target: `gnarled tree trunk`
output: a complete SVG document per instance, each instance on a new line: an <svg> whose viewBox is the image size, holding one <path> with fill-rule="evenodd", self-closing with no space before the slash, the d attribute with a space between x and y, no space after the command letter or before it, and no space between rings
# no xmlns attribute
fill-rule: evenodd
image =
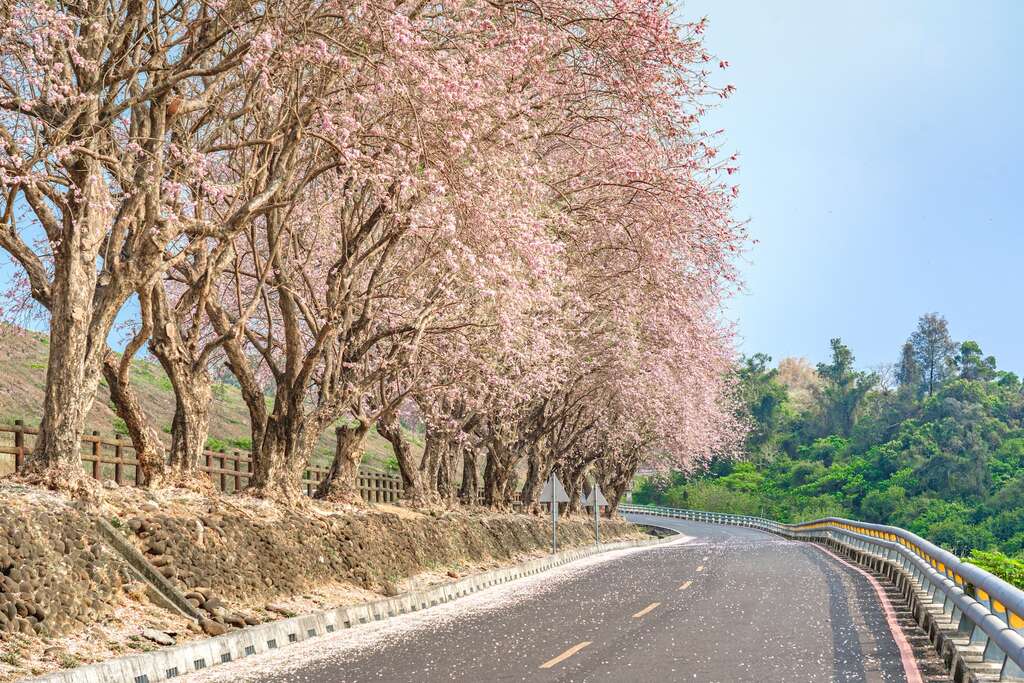
<svg viewBox="0 0 1024 683"><path fill-rule="evenodd" d="M87 417L92 406L102 373L103 360L107 352L106 338L112 326L116 312L123 300L120 291L102 291L102 301L97 301L96 285L97 281L95 249L87 249L78 243L87 236L74 229L55 256L55 270L47 304L50 314L50 339L47 370L39 434L23 471L26 477L51 488L76 492L92 488L82 466L80 447Z"/></svg>
<svg viewBox="0 0 1024 683"><path fill-rule="evenodd" d="M440 461L437 479L437 491L439 496L447 505L452 506L457 505L458 490L456 486L456 477L458 461L458 446L447 440Z"/></svg>
<svg viewBox="0 0 1024 683"><path fill-rule="evenodd" d="M479 484L477 468L477 455L476 450L472 446L466 445L462 449L463 459L462 478L458 494L463 503L467 505L476 505L479 501Z"/></svg>
<svg viewBox="0 0 1024 683"><path fill-rule="evenodd" d="M511 455L508 448L503 444L495 440L488 446L484 477L484 503L492 508L501 509L508 509L511 504L509 497L510 484L514 474L515 460Z"/></svg>
<svg viewBox="0 0 1024 683"><path fill-rule="evenodd" d="M171 429L171 441L165 484L208 492L213 490L212 480L198 469L203 458L209 430L212 389L204 354L198 354L194 344L183 339L173 307L169 303L163 286L158 284L153 289L150 299L154 323L150 340L150 349L157 358L172 384L176 400Z"/></svg>
<svg viewBox="0 0 1024 683"><path fill-rule="evenodd" d="M122 381L121 362L114 353L108 352L104 358L103 373L109 388L111 400L119 417L124 421L134 448L138 466L137 483L152 488L163 486L166 478L166 463L163 444L160 437L146 416L130 382Z"/></svg>
<svg viewBox="0 0 1024 683"><path fill-rule="evenodd" d="M439 498L438 491L438 482L440 475L440 469L446 454L447 444L443 438L436 434L428 431L426 436L423 456L420 463L419 481L426 500L431 504L436 504Z"/></svg>
<svg viewBox="0 0 1024 683"><path fill-rule="evenodd" d="M263 426L253 426L253 470L247 493L287 505L297 505L302 503L304 498L301 486L303 472L307 465L320 431L312 419L302 413L301 405L288 405L288 400L283 400L267 418Z"/></svg>
<svg viewBox="0 0 1024 683"><path fill-rule="evenodd" d="M175 388L176 404L172 422L171 441L168 464L169 483L176 486L203 490L212 489L213 485L209 477L198 469L203 458L209 430L210 417L209 406L212 396L211 384L208 374L204 371L190 373L187 378L179 376L177 383L172 379Z"/></svg>
<svg viewBox="0 0 1024 683"><path fill-rule="evenodd" d="M363 501L358 486L358 471L362 456L364 443L371 426L371 421L360 417L355 425L340 426L336 428L337 443L335 456L328 475L320 484L315 494L317 498L354 505L362 505Z"/></svg>
<svg viewBox="0 0 1024 683"><path fill-rule="evenodd" d="M522 491L523 511L535 514L541 512L538 500L544 482L547 478L550 468L540 448L532 447L528 456L526 477Z"/></svg>
<svg viewBox="0 0 1024 683"><path fill-rule="evenodd" d="M397 414L382 416L377 422L377 430L391 445L398 463L399 471L403 481L403 498L415 506L424 506L436 502L421 468L428 458L428 452L431 447L429 438L421 463L417 466L411 448L402 431L401 425Z"/></svg>

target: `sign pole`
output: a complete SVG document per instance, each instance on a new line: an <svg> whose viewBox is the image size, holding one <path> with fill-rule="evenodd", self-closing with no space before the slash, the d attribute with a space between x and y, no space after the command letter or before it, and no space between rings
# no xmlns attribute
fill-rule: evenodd
<svg viewBox="0 0 1024 683"><path fill-rule="evenodd" d="M594 497L595 499L593 508L594 510L594 524L596 544L600 545L599 518L599 506L597 505L596 494ZM595 482L595 488L597 485Z"/></svg>
<svg viewBox="0 0 1024 683"><path fill-rule="evenodd" d="M557 553L557 534L558 512L558 504L557 496L553 495L551 504L552 508L552 554ZM554 473L551 474L552 482L552 490L554 490Z"/></svg>
<svg viewBox="0 0 1024 683"><path fill-rule="evenodd" d="M569 498L555 474L553 470L539 498L539 503L547 503L551 505L552 527L552 553L557 552L558 542L557 543L558 505L562 502L569 502Z"/></svg>

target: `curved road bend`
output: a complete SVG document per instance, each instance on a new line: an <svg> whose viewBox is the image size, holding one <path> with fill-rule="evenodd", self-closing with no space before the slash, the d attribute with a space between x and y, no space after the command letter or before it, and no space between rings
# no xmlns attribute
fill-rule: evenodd
<svg viewBox="0 0 1024 683"><path fill-rule="evenodd" d="M209 670L194 680L326 683L358 682L513 681L569 682L676 681L825 682L829 681L906 682L946 680L940 661L927 654L926 638L904 617L894 630L913 645L903 659L874 587L865 575L814 546L751 530L675 520L647 519L660 526L670 526L693 538L649 549L617 552L580 561L546 574L495 587L445 605L364 626Z"/></svg>

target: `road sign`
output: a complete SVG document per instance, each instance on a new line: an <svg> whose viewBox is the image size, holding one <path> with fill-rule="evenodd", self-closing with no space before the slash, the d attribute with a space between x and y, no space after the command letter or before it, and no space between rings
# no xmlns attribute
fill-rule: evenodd
<svg viewBox="0 0 1024 683"><path fill-rule="evenodd" d="M551 502L564 503L569 502L570 499L561 483L553 473L547 481L540 495L539 502L544 503L553 503Z"/></svg>
<svg viewBox="0 0 1024 683"><path fill-rule="evenodd" d="M594 519L595 539L596 543L600 545L599 516L600 507L609 505L607 501L600 490L599 484L595 481L591 492L587 497L585 501L585 506L593 508Z"/></svg>
<svg viewBox="0 0 1024 683"><path fill-rule="evenodd" d="M552 472L542 491L539 502L551 504L552 522L552 553L557 552L557 528L559 507L559 503L569 502L569 498L562 485L553 472Z"/></svg>
<svg viewBox="0 0 1024 683"><path fill-rule="evenodd" d="M599 485L595 482L590 494L586 498L585 503L586 507L593 507L596 494L597 506L600 507L607 506L608 502L605 498L600 490Z"/></svg>

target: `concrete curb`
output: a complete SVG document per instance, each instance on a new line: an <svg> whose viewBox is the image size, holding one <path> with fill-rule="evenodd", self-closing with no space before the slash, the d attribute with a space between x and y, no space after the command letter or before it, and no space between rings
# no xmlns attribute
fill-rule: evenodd
<svg viewBox="0 0 1024 683"><path fill-rule="evenodd" d="M624 541L570 550L509 567L489 571L452 582L390 598L274 621L223 635L148 653L126 656L26 680L42 683L154 683L258 654L362 624L428 608L460 598L490 587L540 573L586 557L622 549L657 545L674 540L673 536L659 539Z"/></svg>

